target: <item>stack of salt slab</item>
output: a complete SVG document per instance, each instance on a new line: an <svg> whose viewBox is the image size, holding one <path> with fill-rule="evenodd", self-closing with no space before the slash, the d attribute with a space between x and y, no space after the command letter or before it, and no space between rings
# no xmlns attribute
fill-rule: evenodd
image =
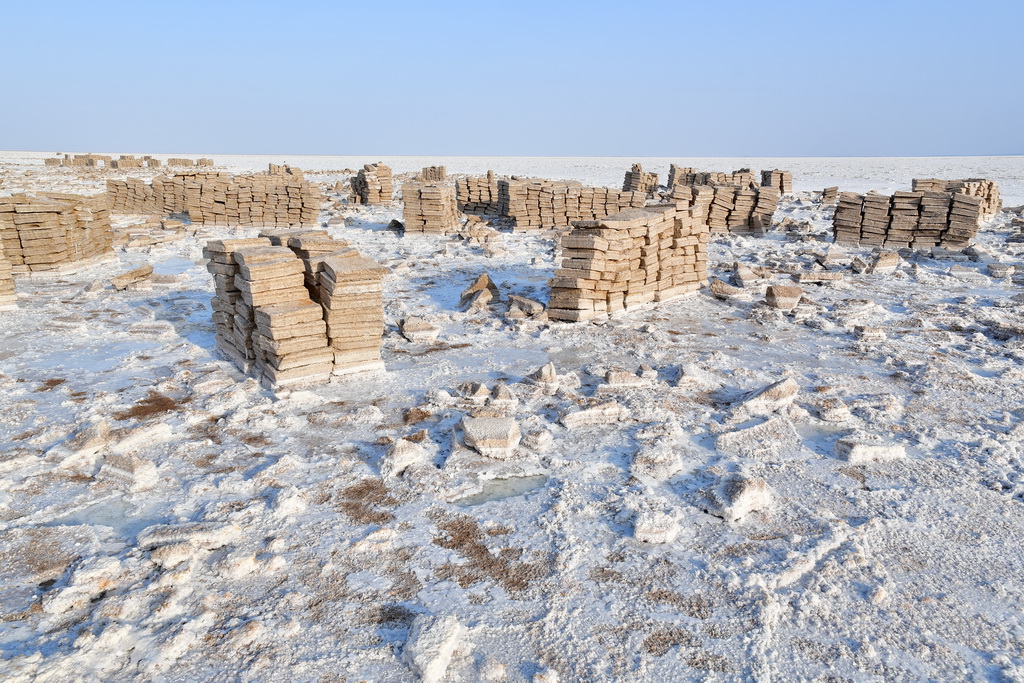
<svg viewBox="0 0 1024 683"><path fill-rule="evenodd" d="M107 182L113 213L163 215L187 212L191 221L196 224L259 226L293 226L316 222L322 198L319 189L300 175L281 175L259 174L234 176L215 172L178 173L173 178L157 177L148 185L139 179L111 180Z"/></svg>
<svg viewBox="0 0 1024 683"><path fill-rule="evenodd" d="M707 244L709 236L707 226L694 217L692 209L681 205L667 204L629 210L595 221L581 221L574 224L574 229L561 238L562 262L551 282L548 315L553 320L581 321L634 308L648 303L666 301L695 291L707 281Z"/></svg>
<svg viewBox="0 0 1024 683"><path fill-rule="evenodd" d="M837 186L826 187L823 191L821 199L822 204L828 205L835 204L838 199L838 194L839 190Z"/></svg>
<svg viewBox="0 0 1024 683"><path fill-rule="evenodd" d="M761 175L761 186L775 188L781 194L788 194L792 193L792 172L776 169L774 170L762 170Z"/></svg>
<svg viewBox="0 0 1024 683"><path fill-rule="evenodd" d="M193 159L177 158L168 158L166 161L167 166L178 167L194 167L195 163Z"/></svg>
<svg viewBox="0 0 1024 683"><path fill-rule="evenodd" d="M835 242L873 246L926 248L936 246L965 247L976 234L981 222L983 197L960 193L951 193L940 191L897 192L890 196L873 192L866 195L844 192L839 194L839 200L833 220L833 232Z"/></svg>
<svg viewBox="0 0 1024 683"><path fill-rule="evenodd" d="M656 173L643 171L642 165L638 163L632 165L631 170L626 172L624 179L622 192L641 192L647 195L651 194L657 190L658 185Z"/></svg>
<svg viewBox="0 0 1024 683"><path fill-rule="evenodd" d="M286 386L298 383L326 381L333 371L333 353L328 347L322 308L310 299L304 281L304 264L290 248L272 245L266 237L235 240L215 240L207 244L203 254L211 260L207 267L214 276L216 294L213 303L218 348L246 372L253 370L271 386Z"/></svg>
<svg viewBox="0 0 1024 683"><path fill-rule="evenodd" d="M593 220L617 213L627 208L643 207L646 202L646 194L642 192L621 192L607 188L584 187L578 183L541 180L508 179L498 181L499 195L499 215L514 219L516 229L536 229L565 228L578 220Z"/></svg>
<svg viewBox="0 0 1024 683"><path fill-rule="evenodd" d="M365 164L352 181L352 188L358 203L372 205L386 203L392 201L394 189L391 169L381 162L373 164Z"/></svg>
<svg viewBox="0 0 1024 683"><path fill-rule="evenodd" d="M714 195L708 208L706 221L712 233L747 233L762 232L769 228L780 197L778 190L770 187L739 187L728 185L716 185L712 188Z"/></svg>
<svg viewBox="0 0 1024 683"><path fill-rule="evenodd" d="M83 196L59 193L40 193L34 196L18 195L0 198L0 242L15 274L36 273L62 274L72 272L112 253L113 238L106 195Z"/></svg>
<svg viewBox="0 0 1024 683"><path fill-rule="evenodd" d="M459 224L455 187L440 182L408 181L402 185L403 211L403 220L406 231L439 234L447 234L458 230Z"/></svg>
<svg viewBox="0 0 1024 683"><path fill-rule="evenodd" d="M2 246L2 242L0 242L0 311L7 311L17 308L16 301L17 296L14 283L12 263L5 256Z"/></svg>
<svg viewBox="0 0 1024 683"><path fill-rule="evenodd" d="M1003 207L998 184L990 180L977 178L971 179L947 180L929 178L927 179L912 179L912 189L916 192L946 192L956 194L963 194L981 198L980 221L985 222L993 219Z"/></svg>
<svg viewBox="0 0 1024 683"><path fill-rule="evenodd" d="M314 229L273 229L261 231L260 237L266 237L275 246L286 246L303 262L305 283L310 299L320 302L319 274L324 258L332 256L354 257L360 254L345 241L331 238L326 230Z"/></svg>
<svg viewBox="0 0 1024 683"><path fill-rule="evenodd" d="M310 299L305 284L304 263L287 247L266 246L241 248L234 253L234 258L239 267L236 283L243 303L252 311L252 344L257 372L272 386L286 386L297 383L326 381L333 371L333 352L328 349L321 307Z"/></svg>
<svg viewBox="0 0 1024 683"><path fill-rule="evenodd" d="M679 185L693 186L698 185L709 185L713 186L724 185L747 188L754 187L753 174L750 169L740 169L731 173L717 172L698 172L694 168L682 167L671 164L670 169L668 186L670 189Z"/></svg>
<svg viewBox="0 0 1024 683"><path fill-rule="evenodd" d="M494 216L500 215L501 209L498 184L493 171L488 171L486 177L478 177L470 176L456 180L457 199L457 207L459 211L469 214Z"/></svg>
<svg viewBox="0 0 1024 683"><path fill-rule="evenodd" d="M421 180L429 182L441 182L447 179L446 166L432 166L430 167L424 167L421 172L420 177Z"/></svg>
<svg viewBox="0 0 1024 683"><path fill-rule="evenodd" d="M327 327L327 335L333 355L333 372L337 375L383 369L380 352L384 323L382 295L385 269L372 259L360 256L352 257L328 256L323 260L319 275L320 298Z"/></svg>

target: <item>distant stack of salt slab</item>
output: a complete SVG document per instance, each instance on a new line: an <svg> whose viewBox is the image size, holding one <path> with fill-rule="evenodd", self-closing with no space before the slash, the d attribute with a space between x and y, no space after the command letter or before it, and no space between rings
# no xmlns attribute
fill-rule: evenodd
<svg viewBox="0 0 1024 683"><path fill-rule="evenodd" d="M747 188L754 187L753 174L750 169L740 169L731 173L717 172L699 172L689 167L680 167L671 163L668 186L670 189L678 185L692 186L697 185L708 185L715 186L724 185Z"/></svg>
<svg viewBox="0 0 1024 683"><path fill-rule="evenodd" d="M2 246L2 242L0 242L0 311L8 311L17 308L16 298L17 298L13 274L13 269L11 264L4 254Z"/></svg>
<svg viewBox="0 0 1024 683"><path fill-rule="evenodd" d="M789 194L793 192L792 180L792 172L776 169L774 170L765 170L761 171L761 186L774 188L781 194Z"/></svg>
<svg viewBox="0 0 1024 683"><path fill-rule="evenodd" d="M134 178L107 181L107 189L111 199L111 210L115 213L165 216L177 213L187 213L194 224L254 226L294 226L315 223L318 217L322 195L318 187L296 174L266 174L236 175L214 172L183 172L171 177L158 176L149 184Z"/></svg>
<svg viewBox="0 0 1024 683"><path fill-rule="evenodd" d="M838 186L832 186L824 189L822 193L821 202L825 205L831 205L837 203L839 190Z"/></svg>
<svg viewBox="0 0 1024 683"><path fill-rule="evenodd" d="M657 174L644 171L641 164L637 163L632 165L631 170L626 172L624 179L622 192L641 192L647 195L651 194L657 190L658 184Z"/></svg>
<svg viewBox="0 0 1024 683"><path fill-rule="evenodd" d="M406 232L416 232L438 234L448 234L458 230L459 224L455 187L440 182L408 181L402 185L403 213L403 220Z"/></svg>
<svg viewBox="0 0 1024 683"><path fill-rule="evenodd" d="M498 184L493 171L488 171L486 176L480 177L472 176L456 179L457 201L457 207L459 211L469 214L493 216L500 215L501 209Z"/></svg>
<svg viewBox="0 0 1024 683"><path fill-rule="evenodd" d="M17 195L0 198L0 241L15 274L38 273L64 274L76 271L112 254L113 233L111 228L106 195L85 196L59 193L41 193L34 195Z"/></svg>
<svg viewBox="0 0 1024 683"><path fill-rule="evenodd" d="M214 166L214 162L212 159L202 158L195 160L184 158L168 158L166 161L167 166L178 167L210 167Z"/></svg>
<svg viewBox="0 0 1024 683"><path fill-rule="evenodd" d="M498 181L500 210L499 215L514 218L516 229L559 229L568 227L576 220L593 220L617 213L628 208L644 207L647 195L642 192L620 192L612 189L599 187L586 187L574 182L562 182L546 180L504 179Z"/></svg>
<svg viewBox="0 0 1024 683"><path fill-rule="evenodd" d="M394 192L392 170L381 162L364 165L352 180L353 192L358 203L372 205L387 203L392 201Z"/></svg>
<svg viewBox="0 0 1024 683"><path fill-rule="evenodd" d="M362 257L341 258L332 256L324 259L320 273L320 301L323 306L329 342L333 352L334 374L342 375L383 369L380 352L384 323L382 294L383 290L383 278L387 271L373 259Z"/></svg>
<svg viewBox="0 0 1024 683"><path fill-rule="evenodd" d="M963 194L981 198L980 211L980 222L987 222L993 219L1002 209L1002 201L998 184L990 180L977 178L972 179L947 180L929 178L925 179L912 179L912 189L916 192L946 192L956 194Z"/></svg>
<svg viewBox="0 0 1024 683"><path fill-rule="evenodd" d="M681 205L665 204L639 209L630 209L600 220L576 222L572 231L561 237L562 261L551 282L548 315L553 320L582 321L627 310L650 303L666 301L695 291L706 282L708 228L694 216L692 209Z"/></svg>
<svg viewBox="0 0 1024 683"><path fill-rule="evenodd" d="M424 167L421 172L420 177L421 180L429 182L441 182L446 180L447 177L446 166L432 166L430 167Z"/></svg>
<svg viewBox="0 0 1024 683"><path fill-rule="evenodd" d="M110 156L91 154L75 154L77 155L64 154L62 157L44 159L44 165L49 166L82 167L101 167L105 164L109 165L112 159Z"/></svg>

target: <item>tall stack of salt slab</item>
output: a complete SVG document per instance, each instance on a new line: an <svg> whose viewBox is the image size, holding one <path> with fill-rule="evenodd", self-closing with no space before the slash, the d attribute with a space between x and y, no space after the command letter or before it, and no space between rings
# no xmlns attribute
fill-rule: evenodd
<svg viewBox="0 0 1024 683"><path fill-rule="evenodd" d="M837 243L852 244L859 244L860 238L863 209L863 195L851 192L843 192L838 195L837 204L833 219L833 227L834 239Z"/></svg>
<svg viewBox="0 0 1024 683"><path fill-rule="evenodd" d="M383 302L383 278L387 270L372 259L363 257L342 258L326 257L320 275L320 301L323 306L329 342L334 354L334 374L341 375L384 369L380 354L381 341L384 325Z"/></svg>
<svg viewBox="0 0 1024 683"><path fill-rule="evenodd" d="M360 204L375 205L391 202L393 197L394 189L391 169L381 162L364 165L352 180L353 191Z"/></svg>
<svg viewBox="0 0 1024 683"><path fill-rule="evenodd" d="M215 325L215 338L218 349L245 372L255 358L251 336L253 327L248 306L243 300L236 281L240 268L234 257L234 251L245 248L272 246L266 238L211 240L203 247L203 255L208 260L207 269L213 277L215 294L211 304L213 311L212 319Z"/></svg>
<svg viewBox="0 0 1024 683"><path fill-rule="evenodd" d="M625 173L622 192L641 192L646 195L656 192L658 185L656 173L644 171L641 164L637 163L632 165L631 170Z"/></svg>
<svg viewBox="0 0 1024 683"><path fill-rule="evenodd" d="M776 169L774 170L763 170L761 173L761 185L764 187L770 187L775 189L781 194L788 194L792 193L792 172Z"/></svg>
<svg viewBox="0 0 1024 683"><path fill-rule="evenodd" d="M420 177L421 180L429 182L442 182L446 180L447 176L446 166L436 166L424 167L421 172Z"/></svg>
<svg viewBox="0 0 1024 683"><path fill-rule="evenodd" d="M417 232L437 234L447 234L458 230L459 224L456 195L456 190L454 186L438 182L408 181L402 185L403 213L403 223L407 232Z"/></svg>
<svg viewBox="0 0 1024 683"><path fill-rule="evenodd" d="M459 211L469 214L496 216L501 214L501 207L498 184L493 171L488 171L486 176L482 177L467 176L456 180L457 200L457 207Z"/></svg>
<svg viewBox="0 0 1024 683"><path fill-rule="evenodd" d="M310 299L305 286L303 263L289 247L244 247L233 254L240 268L236 281L242 300L252 310L252 344L255 357L255 367L268 384L276 387L292 385L301 382L325 381L332 372L333 353L328 347L325 331L315 324L319 306ZM298 335L294 329L288 329L298 316L303 323L315 323L303 328Z"/></svg>

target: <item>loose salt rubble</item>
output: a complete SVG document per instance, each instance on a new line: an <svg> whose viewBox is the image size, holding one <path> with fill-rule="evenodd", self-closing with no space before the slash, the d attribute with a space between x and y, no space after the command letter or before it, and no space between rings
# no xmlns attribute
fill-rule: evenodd
<svg viewBox="0 0 1024 683"><path fill-rule="evenodd" d="M521 434L519 426L515 419L499 417L467 417L463 418L461 424L463 431L466 445L474 449L482 455L498 459L506 459L513 454L521 439Z"/></svg>
<svg viewBox="0 0 1024 683"><path fill-rule="evenodd" d="M754 512L766 509L770 506L772 498L771 490L763 479L739 474L730 477L710 489L707 493L707 497L710 504L709 512L729 522L735 522Z"/></svg>
<svg viewBox="0 0 1024 683"><path fill-rule="evenodd" d="M789 311L796 307L799 302L803 292L802 288L797 286L777 285L772 285L767 288L766 295L766 302L770 307L785 311Z"/></svg>
<svg viewBox="0 0 1024 683"><path fill-rule="evenodd" d="M399 321L399 330L404 337L411 342L416 343L431 343L437 340L440 333L440 328L420 318L406 318Z"/></svg>
<svg viewBox="0 0 1024 683"><path fill-rule="evenodd" d="M883 443L866 439L854 437L843 437L836 442L835 449L835 455L855 465L904 459L906 455L905 447L900 444Z"/></svg>
<svg viewBox="0 0 1024 683"><path fill-rule="evenodd" d="M791 377L769 385L749 394L735 406L729 419L731 423L741 422L752 417L765 416L778 412L793 405L800 386Z"/></svg>
<svg viewBox="0 0 1024 683"><path fill-rule="evenodd" d="M455 617L420 614L413 621L408 638L403 649L403 659L424 683L437 683L445 676L453 654L460 642L464 629Z"/></svg>
<svg viewBox="0 0 1024 683"><path fill-rule="evenodd" d="M715 449L722 453L750 457L771 457L777 455L781 448L792 446L800 443L800 438L792 422L785 417L775 417L765 422L748 428L722 434L716 438Z"/></svg>
<svg viewBox="0 0 1024 683"><path fill-rule="evenodd" d="M627 408L614 401L610 401L585 409L561 415L561 422L570 431L584 426L610 424L628 419L630 412Z"/></svg>

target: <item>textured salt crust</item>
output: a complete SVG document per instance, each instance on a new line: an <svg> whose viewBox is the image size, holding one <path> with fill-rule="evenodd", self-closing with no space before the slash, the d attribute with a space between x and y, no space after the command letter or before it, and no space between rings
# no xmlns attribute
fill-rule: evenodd
<svg viewBox="0 0 1024 683"><path fill-rule="evenodd" d="M22 307L0 319L0 578L0 671L9 679L258 678L408 680L443 666L448 680L573 680L1022 679L1024 542L1024 382L1019 279L988 277L988 262L1024 263L1005 214L979 234L982 261L909 259L887 275L845 271L843 281L803 285L806 299L789 315L762 306L766 285L791 283L781 270L809 270L828 242L728 236L711 244L711 275L732 284L734 261L755 269L741 296L719 300L706 293L597 324L549 326L526 318L506 324L501 303L467 312L458 310L461 292L486 270L504 302L511 293L541 302L554 265L550 238L502 233L495 247L385 231L401 207L367 207L330 231L392 268L385 282L387 374L273 397L212 354L211 287L194 237L131 253L65 280L17 282ZM798 191L836 184L855 190L908 188L912 176L995 177L1010 205L1022 203L1020 159L906 160L775 160L750 166L793 169ZM488 169L619 185L631 162L665 173L650 160L385 160L399 172L438 162L454 173ZM515 418L524 437L510 460L490 460L459 443L459 423L471 406ZM106 284L116 274L147 264L176 278L145 291L116 292ZM812 235L829 235L829 211L801 199L784 201L776 219L810 220ZM398 320L420 318L439 329L437 340L413 343L399 335ZM153 392L172 399L172 409L148 417L116 419ZM417 647L410 629L433 618L443 627ZM568 430L561 420L613 400L620 410L596 410ZM763 479L771 494L727 486L738 478ZM731 170L747 160L693 161L693 166ZM370 162L321 159L323 169ZM64 183L40 165L41 183ZM244 159L256 169L279 158Z"/></svg>

